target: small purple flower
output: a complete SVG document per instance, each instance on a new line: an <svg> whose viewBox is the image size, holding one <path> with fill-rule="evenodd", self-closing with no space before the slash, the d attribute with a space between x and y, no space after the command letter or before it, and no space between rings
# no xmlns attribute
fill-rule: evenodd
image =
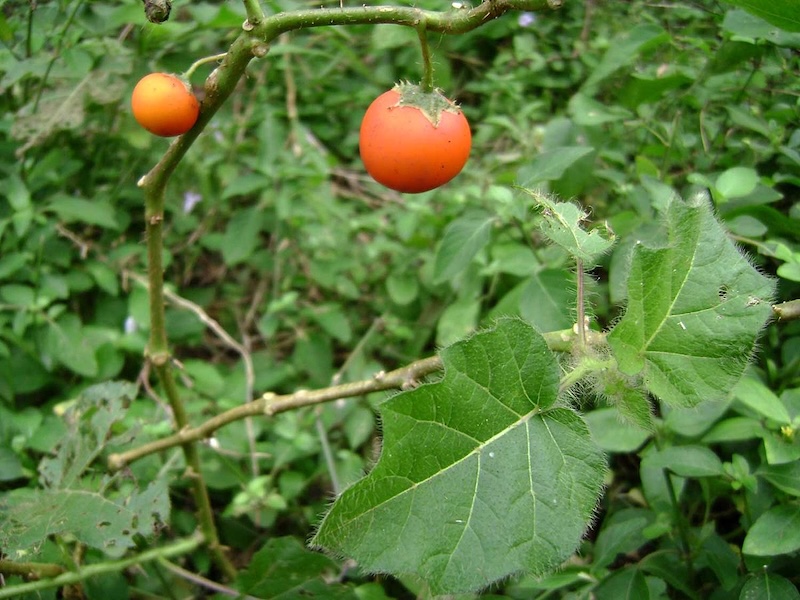
<svg viewBox="0 0 800 600"><path fill-rule="evenodd" d="M188 215L194 208L202 199L202 197L199 193L192 191L188 191L184 193L183 212Z"/></svg>
<svg viewBox="0 0 800 600"><path fill-rule="evenodd" d="M526 28L533 24L536 20L536 15L531 12L524 12L519 15L518 19L518 23L520 27Z"/></svg>

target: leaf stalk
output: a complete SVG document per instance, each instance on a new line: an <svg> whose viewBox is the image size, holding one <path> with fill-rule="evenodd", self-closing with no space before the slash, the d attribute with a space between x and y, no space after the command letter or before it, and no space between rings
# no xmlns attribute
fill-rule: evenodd
<svg viewBox="0 0 800 600"><path fill-rule="evenodd" d="M417 29L420 45L423 63L423 76L421 82L421 88L423 92L430 93L434 91L433 67L431 53L427 37L426 27L423 22Z"/></svg>

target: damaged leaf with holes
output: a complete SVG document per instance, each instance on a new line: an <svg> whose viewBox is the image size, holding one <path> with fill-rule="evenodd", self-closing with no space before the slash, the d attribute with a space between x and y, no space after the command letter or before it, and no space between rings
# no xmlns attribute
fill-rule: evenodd
<svg viewBox="0 0 800 600"><path fill-rule="evenodd" d="M170 505L167 485L162 479L151 483L145 490L116 495L112 499L98 492L73 489L67 490L18 490L0 499L0 542L6 555L15 560L29 559L37 555L48 537L54 535L73 537L79 542L102 551L111 558L121 557L127 550L136 547L134 536L141 535L150 538L169 518Z"/></svg>
<svg viewBox="0 0 800 600"><path fill-rule="evenodd" d="M100 550L110 557L120 557L129 549L135 547L134 536L152 537L169 518L170 504L167 482L162 479L155 480L142 490L131 481L95 476L92 468L108 446L131 443L136 432L122 431L116 434L115 427L124 417L127 403L136 398L138 388L131 383L111 381L88 388L65 410L63 418L67 423L67 432L53 454L42 459L39 466L40 481L44 489L17 489L0 496L0 546L4 554L15 560L30 559L38 554L49 537L55 535L72 537L81 543Z"/></svg>

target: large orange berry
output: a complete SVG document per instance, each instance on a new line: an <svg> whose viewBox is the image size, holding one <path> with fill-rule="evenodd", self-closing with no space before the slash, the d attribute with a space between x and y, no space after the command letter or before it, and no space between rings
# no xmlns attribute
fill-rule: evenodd
<svg viewBox="0 0 800 600"><path fill-rule="evenodd" d="M359 148L361 157L368 173L377 181L387 187L401 192L418 193L434 189L448 182L461 171L468 159L471 147L471 134L469 125L460 108L437 91L425 92L416 85L400 84L374 100L365 113L360 130Z"/></svg>

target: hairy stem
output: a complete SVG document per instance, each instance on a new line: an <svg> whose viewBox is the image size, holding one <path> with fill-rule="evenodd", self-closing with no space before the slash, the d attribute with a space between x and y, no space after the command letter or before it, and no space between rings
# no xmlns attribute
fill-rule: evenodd
<svg viewBox="0 0 800 600"><path fill-rule="evenodd" d="M586 324L585 301L584 276L584 267L582 259L576 259L577 283L577 329L579 346L583 350L586 346L586 332L587 328Z"/></svg>
<svg viewBox="0 0 800 600"><path fill-rule="evenodd" d="M559 389L560 393L565 391L592 373L597 373L605 370L614 368L615 362L613 359L606 360L590 358L584 358L577 366L561 378Z"/></svg>

